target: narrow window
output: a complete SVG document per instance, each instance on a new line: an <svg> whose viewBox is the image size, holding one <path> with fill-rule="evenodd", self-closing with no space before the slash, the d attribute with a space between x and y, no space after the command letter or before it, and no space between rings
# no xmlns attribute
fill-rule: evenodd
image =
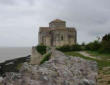
<svg viewBox="0 0 110 85"><path fill-rule="evenodd" d="M63 36L61 36L61 40L63 40Z"/></svg>

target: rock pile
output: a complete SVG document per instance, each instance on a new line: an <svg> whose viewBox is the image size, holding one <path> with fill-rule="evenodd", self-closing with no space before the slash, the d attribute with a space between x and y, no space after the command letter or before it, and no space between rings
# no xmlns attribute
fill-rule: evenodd
<svg viewBox="0 0 110 85"><path fill-rule="evenodd" d="M47 61L41 65L31 65L27 63L24 63L21 69L20 68L20 73L7 73L6 76L3 81L2 85L96 85L97 70L97 66L96 62L92 61L88 61L80 58L79 57L67 56L65 55L61 52L57 51L53 51L52 54L52 58L48 61Z"/></svg>

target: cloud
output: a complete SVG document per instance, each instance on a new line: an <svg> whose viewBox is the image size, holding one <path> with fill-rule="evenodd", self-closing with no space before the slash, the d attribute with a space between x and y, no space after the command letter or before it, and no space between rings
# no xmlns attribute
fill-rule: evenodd
<svg viewBox="0 0 110 85"><path fill-rule="evenodd" d="M74 27L72 26L76 27L76 28L78 32L78 43L87 42L94 40L97 36L101 36L105 34L110 32L110 16L109 18L110 12L110 4L109 6L110 0L67 0L53 0L55 1L49 0L0 0L0 41L0 46L32 46L37 44L38 42L38 35L39 27L42 26L48 26L48 23L52 20L58 18L65 20L67 22L67 26Z"/></svg>

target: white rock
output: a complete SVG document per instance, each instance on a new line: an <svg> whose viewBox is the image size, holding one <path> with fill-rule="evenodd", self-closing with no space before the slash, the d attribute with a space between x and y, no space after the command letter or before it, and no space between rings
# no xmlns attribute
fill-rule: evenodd
<svg viewBox="0 0 110 85"><path fill-rule="evenodd" d="M4 79L5 82L2 84L5 85L5 83L11 82L11 84L16 85L96 85L97 69L97 64L93 61L89 61L78 57L66 56L61 52L57 51L53 51L52 54L52 58L50 60L39 66L37 65L29 65L28 63L24 63L24 64L20 71L21 76L19 80L19 78L14 80L13 75L7 75Z"/></svg>

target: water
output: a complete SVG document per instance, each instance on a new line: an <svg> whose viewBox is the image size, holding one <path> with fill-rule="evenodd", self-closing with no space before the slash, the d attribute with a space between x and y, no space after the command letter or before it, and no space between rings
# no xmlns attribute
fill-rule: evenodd
<svg viewBox="0 0 110 85"><path fill-rule="evenodd" d="M16 58L23 57L24 57L31 54L31 47L0 47L0 62L4 62L4 61Z"/></svg>

